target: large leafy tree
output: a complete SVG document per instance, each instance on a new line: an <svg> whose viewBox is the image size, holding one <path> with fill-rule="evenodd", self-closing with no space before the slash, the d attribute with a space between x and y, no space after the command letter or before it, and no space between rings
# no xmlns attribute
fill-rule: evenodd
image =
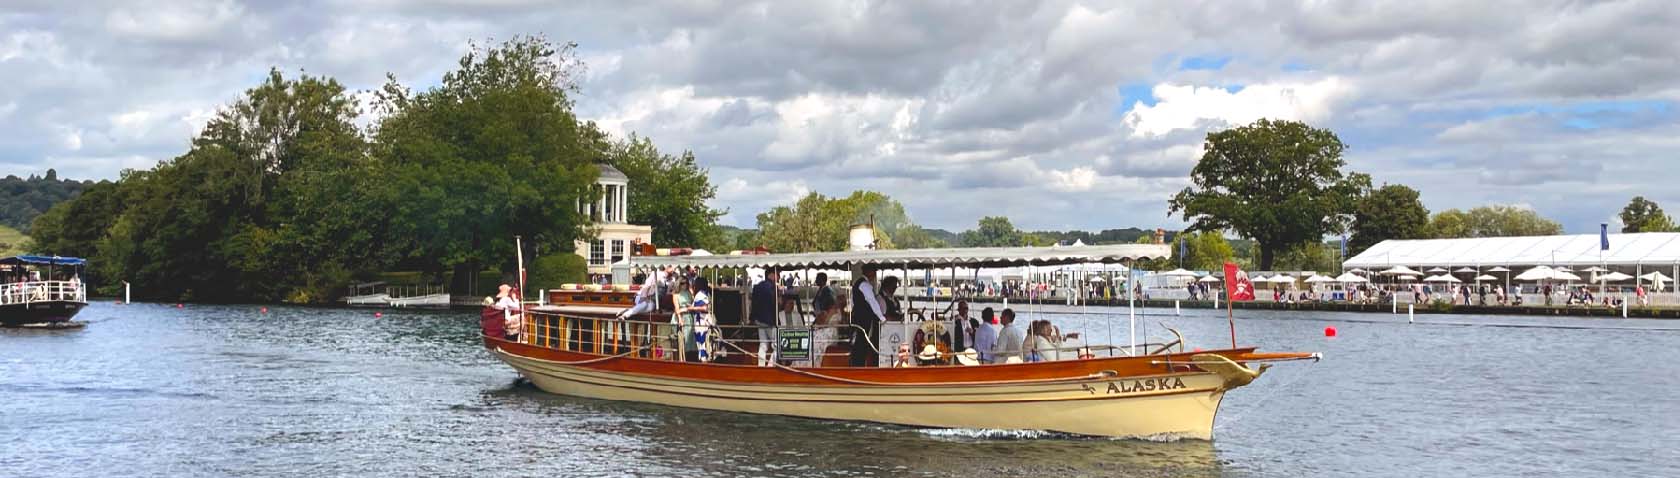
<svg viewBox="0 0 1680 478"><path fill-rule="evenodd" d="M1371 186L1369 176L1357 173L1344 173L1342 153L1346 146L1332 131L1312 127L1300 122L1261 119L1252 124L1207 134L1203 155L1191 173L1192 186L1184 189L1169 201L1169 213L1181 213L1195 231L1217 231L1230 230L1256 241L1260 249L1260 269L1270 269L1275 255L1301 244L1316 241L1334 230L1333 215L1351 212L1355 199Z"/></svg>
<svg viewBox="0 0 1680 478"><path fill-rule="evenodd" d="M844 198L829 198L818 193L810 193L791 206L778 206L756 216L760 232L754 240L775 252L843 251L848 245L850 225L872 222L875 226L875 247L881 249L904 247L935 247L934 240L912 222L899 202L881 193L859 190ZM900 245L895 242L901 239L909 241L910 245Z"/></svg>
<svg viewBox="0 0 1680 478"><path fill-rule="evenodd" d="M1442 238L1499 237L1555 235L1562 233L1562 227L1559 223L1544 218L1531 209L1509 206L1496 205L1472 208L1468 211L1450 209L1437 213L1431 217L1428 232L1429 237Z"/></svg>
<svg viewBox="0 0 1680 478"><path fill-rule="evenodd" d="M1016 228L1007 217L999 216L989 216L980 218L975 229L962 232L959 236L964 247L1005 247L1026 245L1027 241L1026 234Z"/></svg>
<svg viewBox="0 0 1680 478"><path fill-rule="evenodd" d="M1663 232L1674 231L1676 228L1671 217L1665 214L1658 204L1641 196L1635 196L1619 215L1623 225L1622 232L1626 233L1649 232Z"/></svg>
<svg viewBox="0 0 1680 478"><path fill-rule="evenodd" d="M718 250L728 247L716 222L726 211L711 208L707 203L716 196L716 187L710 183L707 170L701 167L692 153L686 151L678 156L661 153L650 139L633 135L626 140L615 142L607 156L606 161L629 177L628 218L631 223L653 226L655 243L664 247L697 247Z"/></svg>
<svg viewBox="0 0 1680 478"><path fill-rule="evenodd" d="M1235 259L1235 251L1229 242L1219 232L1197 232L1193 233L1181 234L1178 239L1186 242L1187 253L1183 263L1184 267L1194 270L1220 270L1225 262Z"/></svg>
<svg viewBox="0 0 1680 478"><path fill-rule="evenodd" d="M542 250L568 251L588 223L576 205L594 193L593 183L598 173L593 163L606 161L609 145L604 133L574 117L570 98L576 66L572 44L556 45L538 37L519 37L494 47L473 47L439 85L416 94L392 80L378 95L387 116L376 126L375 154L387 163L391 185L401 199L394 210L401 237L413 238L409 262L434 273L453 268L452 290L462 293L478 293L477 272L492 263L511 268L515 234Z"/></svg>
<svg viewBox="0 0 1680 478"><path fill-rule="evenodd" d="M1348 245L1348 254L1354 255L1382 241L1390 239L1415 239L1427 237L1429 232L1429 211L1422 205L1417 191L1407 186L1394 184L1381 186L1355 202L1353 232Z"/></svg>

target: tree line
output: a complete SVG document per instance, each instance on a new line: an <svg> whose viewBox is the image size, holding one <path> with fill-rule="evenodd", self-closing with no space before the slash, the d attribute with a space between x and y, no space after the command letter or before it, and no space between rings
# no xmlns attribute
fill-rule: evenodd
<svg viewBox="0 0 1680 478"><path fill-rule="evenodd" d="M511 272L515 234L525 238L527 257L572 255L574 241L592 235L577 205L596 196L597 163L611 164L631 178L630 221L655 225L655 241L675 245L704 245L721 240L714 221L723 213L705 205L716 192L692 154L666 155L644 137L614 138L572 112L579 66L571 44L556 44L539 37L518 37L493 46L475 44L436 85L416 91L391 76L366 105L333 78L303 74L289 78L277 69L215 115L192 141L187 151L148 170L125 170L118 181L93 184L75 199L55 205L32 223L33 251L92 258L91 279L110 288L129 280L138 296L176 300L321 302L340 296L345 285L391 270L418 270L433 283L449 278L453 292L476 293L483 288L473 280L485 268ZM582 261L544 261L568 271L544 271L545 275L580 276Z"/></svg>
<svg viewBox="0 0 1680 478"><path fill-rule="evenodd" d="M0 179L0 225L26 231L35 218L55 205L74 197L95 182L60 179L56 170L48 169L43 176L30 175L25 179L12 174Z"/></svg>

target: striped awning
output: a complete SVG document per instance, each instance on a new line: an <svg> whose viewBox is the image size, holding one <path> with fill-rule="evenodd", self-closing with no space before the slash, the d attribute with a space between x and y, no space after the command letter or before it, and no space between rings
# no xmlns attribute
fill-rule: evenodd
<svg viewBox="0 0 1680 478"><path fill-rule="evenodd" d="M750 255L678 256L638 256L629 260L632 266L662 267L668 265L682 267L717 268L749 267L754 268L818 268L841 269L856 265L867 265L885 268L901 268L920 269L958 266L987 268L1031 265L1038 266L1090 263L1118 263L1142 260L1171 258L1171 245L1157 244L1122 244L1117 245L1030 247L910 249Z"/></svg>

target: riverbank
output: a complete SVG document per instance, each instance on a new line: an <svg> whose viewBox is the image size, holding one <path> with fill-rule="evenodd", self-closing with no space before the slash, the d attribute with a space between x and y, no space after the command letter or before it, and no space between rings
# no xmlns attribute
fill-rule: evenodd
<svg viewBox="0 0 1680 478"><path fill-rule="evenodd" d="M1572 306L1433 305L1423 304L1414 307L1413 312L1419 314L1565 316L1623 318L1623 310L1619 308ZM1367 304L1340 302L1285 302L1249 301L1235 303L1235 309L1254 310L1281 310L1319 312L1406 313L1409 304L1399 304L1398 309L1392 304ZM1199 301L1153 299L1137 301L1136 306L1142 308L1172 309L1176 307L1184 309L1213 309L1216 305L1211 301ZM1658 307L1629 307L1626 311L1626 318L1680 319L1680 308ZM1126 306L1128 302L1123 299L1091 299L1083 305L1092 306ZM977 304L1002 304L1002 298L977 298L970 301ZM1011 298L1010 304L1026 304L1026 300ZM1043 303L1059 305L1066 304L1061 299ZM1226 303L1220 302L1218 308L1226 308Z"/></svg>

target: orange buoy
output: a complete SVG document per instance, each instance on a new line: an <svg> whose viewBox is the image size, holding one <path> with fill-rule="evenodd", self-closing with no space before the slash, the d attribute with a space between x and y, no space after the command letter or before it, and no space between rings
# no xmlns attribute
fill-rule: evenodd
<svg viewBox="0 0 1680 478"><path fill-rule="evenodd" d="M1324 330L1324 335L1327 337L1337 337L1337 329L1333 326L1327 326Z"/></svg>

